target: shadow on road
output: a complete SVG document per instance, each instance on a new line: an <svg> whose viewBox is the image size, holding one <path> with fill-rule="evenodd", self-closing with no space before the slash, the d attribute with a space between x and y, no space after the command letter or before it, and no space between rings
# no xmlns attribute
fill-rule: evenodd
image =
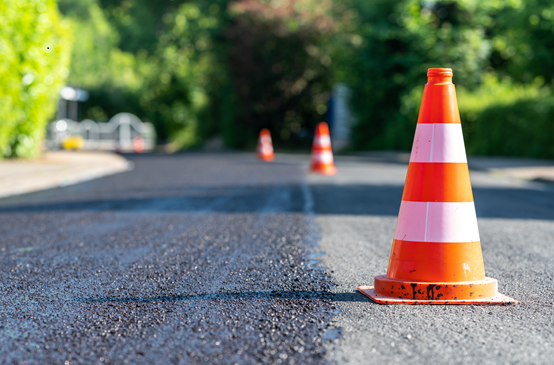
<svg viewBox="0 0 554 365"><path fill-rule="evenodd" d="M403 186L397 185L377 185L354 184L350 185L312 185L311 189L314 196L316 214L343 215L384 215L397 216L402 198ZM554 220L554 191L548 190L544 191L524 188L495 188L473 187L473 193L478 218L540 219Z"/></svg>
<svg viewBox="0 0 554 365"><path fill-rule="evenodd" d="M356 291L343 293L334 293L326 291L262 291L258 292L242 292L208 294L188 295L168 296L140 297L114 298L79 298L72 300L77 302L106 303L114 302L125 303L148 303L161 302L184 301L213 300L233 300L256 299L283 299L306 300L315 299L330 300L334 302L372 302L362 294Z"/></svg>
<svg viewBox="0 0 554 365"><path fill-rule="evenodd" d="M166 189L132 189L104 194L103 199L93 200L82 199L78 194L62 194L63 190L59 189L61 194L55 194L56 200L35 203L7 204L0 205L0 213L59 211L155 211L178 212L265 213L303 212L305 199L301 186L292 184L249 185L211 187L199 186L178 187L169 185ZM397 216L404 186L393 185L347 184L343 185L327 184L315 184L310 187L314 200L314 213L325 215L360 215ZM478 218L542 219L554 220L554 192L522 188L487 188L477 187L473 189Z"/></svg>

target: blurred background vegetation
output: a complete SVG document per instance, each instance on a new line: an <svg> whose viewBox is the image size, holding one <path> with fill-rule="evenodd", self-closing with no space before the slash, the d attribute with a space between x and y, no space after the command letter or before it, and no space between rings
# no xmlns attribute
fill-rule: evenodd
<svg viewBox="0 0 554 365"><path fill-rule="evenodd" d="M71 35L69 22L61 19L54 0L34 1L10 1L2 0L0 6L0 156L21 156L36 157L40 152L40 145L46 130L46 124L55 111L57 99L64 80L69 74L69 63L71 48Z"/></svg>
<svg viewBox="0 0 554 365"><path fill-rule="evenodd" d="M0 152L5 156L29 156L37 153L46 122L53 117L56 95L64 84L89 90L91 97L82 107L82 117L102 121L124 110L154 124L160 141L174 150L200 147L208 141L220 141L227 148L253 148L260 128L270 128L275 144L282 148L307 148L310 144L315 124L325 119L333 84L343 82L352 89L350 104L356 120L351 137L351 149L410 149L428 67L453 67L468 153L477 154L554 158L554 66L554 3L544 0L463 0L457 1L371 0L57 0L36 0L0 1L0 47L4 56L0 61L0 74L4 82L0 85L0 109L5 117L0 125Z"/></svg>

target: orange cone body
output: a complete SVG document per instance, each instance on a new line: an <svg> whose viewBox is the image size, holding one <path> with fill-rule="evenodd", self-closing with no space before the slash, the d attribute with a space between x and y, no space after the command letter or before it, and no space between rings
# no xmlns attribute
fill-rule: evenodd
<svg viewBox="0 0 554 365"><path fill-rule="evenodd" d="M312 149L311 166L311 171L327 175L335 175L336 173L331 145L329 130L327 123L322 122L317 125Z"/></svg>
<svg viewBox="0 0 554 365"><path fill-rule="evenodd" d="M418 120L388 268L387 275L377 276L374 281L374 287L363 286L358 289L376 302L386 304L400 303L409 304L516 304L516 301L497 292L497 281L485 276L481 247L455 89L452 79L452 70L447 68L429 70Z"/></svg>
<svg viewBox="0 0 554 365"><path fill-rule="evenodd" d="M269 130L265 128L261 130L258 142L257 150L257 154L260 159L266 161L274 161L274 153L271 136Z"/></svg>

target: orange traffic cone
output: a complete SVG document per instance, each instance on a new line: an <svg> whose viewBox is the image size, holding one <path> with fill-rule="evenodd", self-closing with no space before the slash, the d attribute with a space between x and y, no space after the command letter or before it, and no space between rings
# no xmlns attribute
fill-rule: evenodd
<svg viewBox="0 0 554 365"><path fill-rule="evenodd" d="M327 123L322 122L317 125L312 149L311 166L311 171L327 175L336 175L336 169L334 165L333 155L331 147L331 142Z"/></svg>
<svg viewBox="0 0 554 365"><path fill-rule="evenodd" d="M387 274L375 277L374 286L360 286L359 290L378 304L517 304L515 300L498 293L496 280L485 276L484 266L472 192L454 84L452 82L452 70L448 68L428 69L428 82L425 87L401 204Z"/></svg>
<svg viewBox="0 0 554 365"><path fill-rule="evenodd" d="M257 150L257 154L260 159L266 161L274 161L274 153L271 136L269 130L265 128L261 130L258 143Z"/></svg>

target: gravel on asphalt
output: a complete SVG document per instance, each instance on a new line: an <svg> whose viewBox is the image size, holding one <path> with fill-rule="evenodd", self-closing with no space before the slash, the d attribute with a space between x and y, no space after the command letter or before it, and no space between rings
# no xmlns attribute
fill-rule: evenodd
<svg viewBox="0 0 554 365"><path fill-rule="evenodd" d="M275 163L258 162L251 154L215 154L189 153L168 156L154 155L132 156L136 170L73 186L0 200L0 363L11 364L79 363L132 364L200 363L249 364L265 363L300 364L352 363L549 364L554 357L554 246L554 188L543 184L520 182L473 171L471 175L487 276L498 279L500 292L521 301L517 306L436 306L376 305L356 290L359 285L371 285L374 277L386 272L406 171L406 164L368 158L337 157L337 176L306 175L308 156L278 155Z"/></svg>
<svg viewBox="0 0 554 365"><path fill-rule="evenodd" d="M269 363L298 364L325 363L322 342L336 306L330 299L331 277L313 263L310 254L315 241L313 216L306 213L305 166L294 163L262 163L249 154L180 154L168 156L144 155L130 157L136 166L132 171L73 186L29 194L0 200L0 364L77 364L81 363L132 364L204 363L241 364Z"/></svg>

